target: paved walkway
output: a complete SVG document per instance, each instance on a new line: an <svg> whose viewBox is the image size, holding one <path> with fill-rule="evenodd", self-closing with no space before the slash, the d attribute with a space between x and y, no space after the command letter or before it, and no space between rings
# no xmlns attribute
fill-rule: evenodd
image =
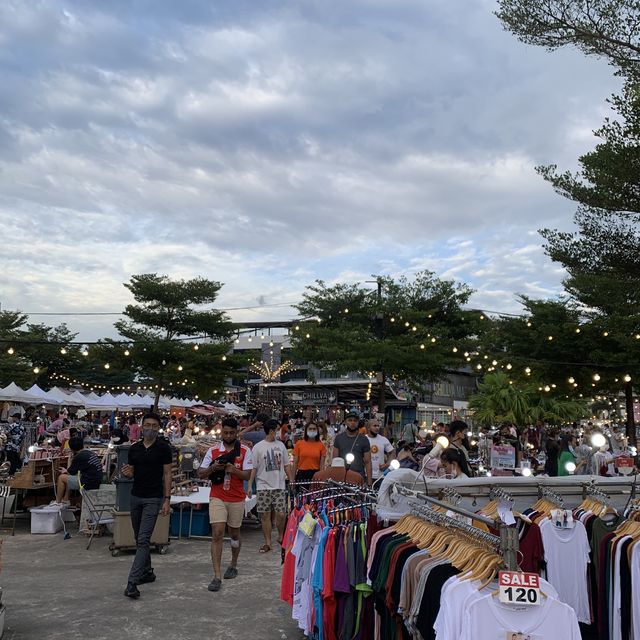
<svg viewBox="0 0 640 640"><path fill-rule="evenodd" d="M280 572L279 553L258 554L262 536L256 528L246 528L239 564L239 575L235 580L224 581L221 592L211 593L205 588L212 576L208 541L172 541L167 555L153 554L152 559L158 578L157 582L141 586L142 597L135 602L125 598L123 592L133 556L127 553L113 559L108 549L111 538L96 538L87 552L87 538L72 532L72 539L64 540L62 534L33 536L19 531L15 537L4 535L0 581L4 594L3 600L7 608L4 640L115 640L177 639L218 640L256 639L273 640L299 640L304 637L290 617L290 607L279 600ZM227 545L223 552L223 570L231 554Z"/></svg>

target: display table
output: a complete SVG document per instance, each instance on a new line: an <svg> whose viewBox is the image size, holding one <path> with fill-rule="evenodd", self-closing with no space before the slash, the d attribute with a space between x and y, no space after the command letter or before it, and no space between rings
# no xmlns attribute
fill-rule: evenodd
<svg viewBox="0 0 640 640"><path fill-rule="evenodd" d="M182 513L186 505L190 510L189 527L186 538L195 537L202 537L200 536L191 536L191 531L193 515L193 509L195 505L209 504L211 487L199 487L197 491L184 496L178 495L172 495L170 501L171 506L178 505L180 509L180 520L178 538L182 538ZM245 518L257 504L257 497L253 496L245 499Z"/></svg>

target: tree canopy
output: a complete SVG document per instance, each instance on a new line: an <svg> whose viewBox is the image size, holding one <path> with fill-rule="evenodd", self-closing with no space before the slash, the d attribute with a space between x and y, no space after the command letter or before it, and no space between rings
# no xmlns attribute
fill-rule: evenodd
<svg viewBox="0 0 640 640"><path fill-rule="evenodd" d="M462 306L468 302L471 290L465 285L439 279L432 272L424 271L416 274L415 279L376 277L377 289L367 284L327 284L321 280L307 287L301 303L297 307L302 320L293 332L292 341L295 357L341 373L360 372L364 375L383 374L382 378L403 380L415 389L427 382L441 379L451 367L460 365L460 359L453 350L473 341L478 329L478 314L463 310Z"/></svg>

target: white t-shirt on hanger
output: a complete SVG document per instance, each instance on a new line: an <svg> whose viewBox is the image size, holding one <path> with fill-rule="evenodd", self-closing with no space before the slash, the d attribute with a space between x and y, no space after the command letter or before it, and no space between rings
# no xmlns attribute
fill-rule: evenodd
<svg viewBox="0 0 640 640"><path fill-rule="evenodd" d="M461 635L458 640L510 640L511 635L518 634L525 638L530 635L533 640L581 640L581 635L575 612L567 605L548 596L540 606L518 606L502 604L492 595L487 595L471 604L464 616Z"/></svg>
<svg viewBox="0 0 640 640"><path fill-rule="evenodd" d="M543 543L547 568L547 579L556 589L559 595L559 600L567 604L575 610L579 622L590 624L591 620L588 591L588 568L590 548L588 537L584 524L578 520L574 521L574 527L566 529L556 527L550 519L546 519L539 524Z"/></svg>
<svg viewBox="0 0 640 640"><path fill-rule="evenodd" d="M441 605L434 626L437 640L459 640L462 634L463 620L463 614L469 608L471 604L498 589L498 583L491 583L483 589L479 590L482 585L480 581L462 580L460 576L454 576L444 584L441 594ZM557 593L554 587L545 580L540 579L540 589L546 596L557 599Z"/></svg>

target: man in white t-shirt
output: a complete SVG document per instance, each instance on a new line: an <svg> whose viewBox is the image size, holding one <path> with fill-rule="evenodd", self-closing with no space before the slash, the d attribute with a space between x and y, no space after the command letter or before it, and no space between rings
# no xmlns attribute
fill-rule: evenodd
<svg viewBox="0 0 640 640"><path fill-rule="evenodd" d="M389 440L380 434L380 426L377 419L370 419L367 423L367 437L370 444L372 475L373 482L383 476L385 471L388 467L391 460L395 458L395 451Z"/></svg>
<svg viewBox="0 0 640 640"><path fill-rule="evenodd" d="M260 549L260 553L266 553L270 551L272 546L272 532L271 511L275 511L278 534L278 542L282 542L285 524L286 502L286 479L292 480L292 471L286 447L282 442L276 439L276 432L279 426L278 420L270 419L263 424L265 439L255 445L252 450L253 469L249 481L248 495L250 498L254 479L256 480L257 496L257 511L261 516L262 527L265 543Z"/></svg>

